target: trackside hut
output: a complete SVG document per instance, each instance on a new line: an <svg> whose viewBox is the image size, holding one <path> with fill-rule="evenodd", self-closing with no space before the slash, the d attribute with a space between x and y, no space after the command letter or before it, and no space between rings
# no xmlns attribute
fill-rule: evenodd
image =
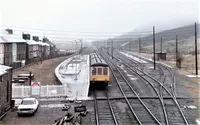
<svg viewBox="0 0 200 125"><path fill-rule="evenodd" d="M3 65L0 64L0 119L2 115L3 116L6 111L10 108L11 104L12 88L12 68L7 66Z"/></svg>

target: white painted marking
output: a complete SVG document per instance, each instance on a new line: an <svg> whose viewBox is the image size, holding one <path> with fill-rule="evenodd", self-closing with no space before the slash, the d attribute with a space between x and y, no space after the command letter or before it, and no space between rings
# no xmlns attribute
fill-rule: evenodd
<svg viewBox="0 0 200 125"><path fill-rule="evenodd" d="M108 84L108 87L112 87L112 85L110 84Z"/></svg>
<svg viewBox="0 0 200 125"><path fill-rule="evenodd" d="M187 75L188 77L193 78L200 78L200 75Z"/></svg>
<svg viewBox="0 0 200 125"><path fill-rule="evenodd" d="M132 76L131 80L137 80L139 78L133 78Z"/></svg>
<svg viewBox="0 0 200 125"><path fill-rule="evenodd" d="M49 104L45 105L40 105L40 107L46 108L50 108L63 107L65 105L63 104Z"/></svg>
<svg viewBox="0 0 200 125"><path fill-rule="evenodd" d="M130 77L134 75L128 74L126 75Z"/></svg>
<svg viewBox="0 0 200 125"><path fill-rule="evenodd" d="M195 109L197 109L197 107L193 105L188 105L190 106L184 106L184 108Z"/></svg>

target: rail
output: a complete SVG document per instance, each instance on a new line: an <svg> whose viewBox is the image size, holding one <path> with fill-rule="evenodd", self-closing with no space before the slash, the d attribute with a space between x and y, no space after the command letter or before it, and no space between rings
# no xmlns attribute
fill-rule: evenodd
<svg viewBox="0 0 200 125"><path fill-rule="evenodd" d="M185 116L182 111L179 104L178 103L175 97L170 93L168 89L164 86L163 85L162 83L151 76L145 72L140 70L141 69L139 69L136 71L134 69L130 68L129 67L127 63L125 64L124 62L124 66L125 65L131 70L137 74L146 81L148 81L148 80L144 78L144 77L139 74L138 73L137 71L138 71L142 72L143 74L147 76L151 79L158 83L162 88L164 88L165 91L171 96L179 111L180 112L183 119L186 125L188 125L188 123ZM115 59L119 60L120 62L121 60L119 58L115 57ZM174 80L174 75L173 78ZM153 88L155 89L154 86ZM130 63L129 65L131 65Z"/></svg>
<svg viewBox="0 0 200 125"><path fill-rule="evenodd" d="M113 66L117 69L116 71L118 71L120 75L121 75L123 79L129 87L134 94L135 94L137 98L144 107L145 109L155 121L157 124L161 124L158 120L153 114L150 110L145 104L139 96L132 87L125 77L113 62L109 60ZM116 72L115 73L111 67L111 70L115 79L116 80L119 87L121 91L127 102L127 103L129 106L131 110L139 124L142 124L142 120L141 122L137 115L133 109L131 105L129 105L130 103L128 100L126 95L122 87L119 83L118 77L116 77Z"/></svg>
<svg viewBox="0 0 200 125"><path fill-rule="evenodd" d="M101 121L103 120L99 118L102 118L98 115L100 114L99 111L100 113L99 109L100 111L98 103L99 99L98 101L96 97L96 93L94 90L94 105L95 113L96 125L100 125L100 121ZM106 97L108 99L106 99L108 106L110 110L110 114L112 115L112 119L115 125L118 125L118 122L115 115L113 108L108 95L107 91L105 89L104 93L105 91ZM106 110L107 112L107 109L100 109L102 110ZM111 121L110 119L109 121ZM102 116L102 113L101 114Z"/></svg>

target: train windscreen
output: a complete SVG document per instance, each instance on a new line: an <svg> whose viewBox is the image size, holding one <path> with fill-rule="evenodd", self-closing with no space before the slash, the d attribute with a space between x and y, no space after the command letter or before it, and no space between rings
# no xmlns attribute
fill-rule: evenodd
<svg viewBox="0 0 200 125"><path fill-rule="evenodd" d="M104 67L103 70L103 75L108 75L108 71L107 67Z"/></svg>

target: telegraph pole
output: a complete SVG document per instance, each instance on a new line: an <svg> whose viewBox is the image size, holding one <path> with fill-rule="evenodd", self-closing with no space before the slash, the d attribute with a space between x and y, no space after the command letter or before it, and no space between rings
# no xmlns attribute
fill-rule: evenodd
<svg viewBox="0 0 200 125"><path fill-rule="evenodd" d="M161 38L161 54L162 52L162 36Z"/></svg>
<svg viewBox="0 0 200 125"><path fill-rule="evenodd" d="M31 86L32 74L31 70L29 73L29 85Z"/></svg>
<svg viewBox="0 0 200 125"><path fill-rule="evenodd" d="M156 68L155 55L155 26L153 26L153 53L154 65L154 71Z"/></svg>
<svg viewBox="0 0 200 125"><path fill-rule="evenodd" d="M82 49L82 39L80 39L81 45L81 51Z"/></svg>
<svg viewBox="0 0 200 125"><path fill-rule="evenodd" d="M195 57L196 71L196 75L198 75L198 59L197 54L198 56L197 47L197 26L195 21Z"/></svg>
<svg viewBox="0 0 200 125"><path fill-rule="evenodd" d="M178 57L178 36L176 34L176 67L178 67L177 61Z"/></svg>
<svg viewBox="0 0 200 125"><path fill-rule="evenodd" d="M77 50L77 41L75 39L76 45L76 52Z"/></svg>
<svg viewBox="0 0 200 125"><path fill-rule="evenodd" d="M111 43L112 47L111 48L112 58L113 60L113 40L111 40Z"/></svg>
<svg viewBox="0 0 200 125"><path fill-rule="evenodd" d="M140 36L139 39L139 53L141 53L141 45Z"/></svg>
<svg viewBox="0 0 200 125"><path fill-rule="evenodd" d="M107 55L108 53L108 40L106 40L107 44Z"/></svg>

